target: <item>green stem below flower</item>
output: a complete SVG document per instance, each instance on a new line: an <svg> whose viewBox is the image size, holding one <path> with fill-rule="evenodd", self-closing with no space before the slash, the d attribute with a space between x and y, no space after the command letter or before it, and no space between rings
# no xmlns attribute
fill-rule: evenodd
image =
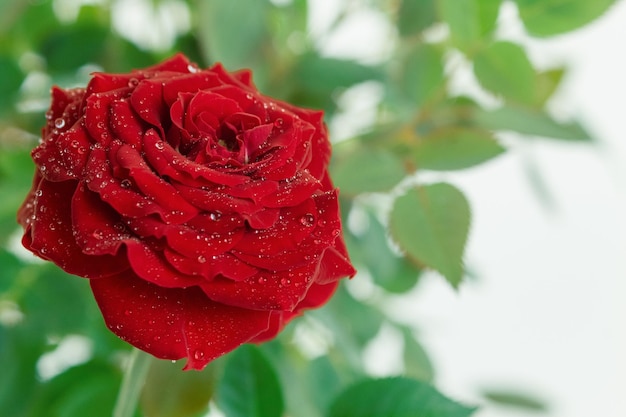
<svg viewBox="0 0 626 417"><path fill-rule="evenodd" d="M137 349L133 348L123 377L120 389L115 406L113 410L113 417L132 417L135 413L140 393L143 387L152 357L148 354Z"/></svg>

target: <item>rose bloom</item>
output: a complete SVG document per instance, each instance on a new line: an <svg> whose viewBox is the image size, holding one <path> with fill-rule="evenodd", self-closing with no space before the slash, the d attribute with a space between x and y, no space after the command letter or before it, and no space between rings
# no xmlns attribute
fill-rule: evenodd
<svg viewBox="0 0 626 417"><path fill-rule="evenodd" d="M331 149L321 112L302 109L261 95L252 84L250 71L228 72L219 64L202 71L180 54L158 65L126 74L95 73L85 90L54 88L41 143L31 153L37 167L31 189L17 216L25 231L22 244L41 258L52 261L67 272L90 279L91 288L108 327L123 340L161 359L188 358L185 369L202 369L208 362L246 342L260 342L273 338L287 322L307 309L321 306L332 296L340 278L354 275L341 234L337 193L327 172Z"/></svg>

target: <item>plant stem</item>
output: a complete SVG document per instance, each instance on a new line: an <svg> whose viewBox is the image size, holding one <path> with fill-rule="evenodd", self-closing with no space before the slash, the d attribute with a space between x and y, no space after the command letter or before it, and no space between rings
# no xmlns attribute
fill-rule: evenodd
<svg viewBox="0 0 626 417"><path fill-rule="evenodd" d="M144 384L149 367L151 356L133 347L122 381L120 389L113 412L113 417L131 417L134 415L141 390Z"/></svg>

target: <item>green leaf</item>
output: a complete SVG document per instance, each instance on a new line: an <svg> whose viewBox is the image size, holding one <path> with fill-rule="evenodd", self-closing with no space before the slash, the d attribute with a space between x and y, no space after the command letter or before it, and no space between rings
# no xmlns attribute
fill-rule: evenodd
<svg viewBox="0 0 626 417"><path fill-rule="evenodd" d="M36 365L39 358L44 351L46 346L45 336L40 331L40 326L31 326L31 322L27 319L11 327L0 325L0 369L2 369L2 377L0 377L0 416L27 416L33 404L31 400L41 385L36 376ZM45 414L30 414L34 416Z"/></svg>
<svg viewBox="0 0 626 417"><path fill-rule="evenodd" d="M310 361L308 368L309 385L310 389L309 394L317 405L322 409L327 409L331 402L341 390L342 384L338 371L330 360L328 356L324 355L316 358Z"/></svg>
<svg viewBox="0 0 626 417"><path fill-rule="evenodd" d="M470 211L468 203L462 193L451 185L444 183L438 183L425 186L418 186L412 189L406 194L396 199L391 213L390 228L392 237L409 256L426 266L434 269L442 274L454 287L458 286L462 279L464 270L462 259L470 223Z"/></svg>
<svg viewBox="0 0 626 417"><path fill-rule="evenodd" d="M353 385L340 394L331 407L328 417L440 417L466 417L471 415L476 409L461 405L445 397L429 384L420 381L399 377L386 379L368 380Z"/></svg>
<svg viewBox="0 0 626 417"><path fill-rule="evenodd" d="M491 34L494 30L496 26L497 19L501 5L503 0L480 0L477 4L478 8L480 29L482 35L487 35Z"/></svg>
<svg viewBox="0 0 626 417"><path fill-rule="evenodd" d="M251 68L256 70L268 41L268 30L267 25L269 5L268 0L214 0L208 1L198 0L194 3L196 12L193 16L197 18L196 25L201 46L207 62L221 62L230 70L242 68Z"/></svg>
<svg viewBox="0 0 626 417"><path fill-rule="evenodd" d="M552 96L559 86L565 73L565 68L556 68L536 73L536 82L537 88L535 102L538 106L544 106L548 99Z"/></svg>
<svg viewBox="0 0 626 417"><path fill-rule="evenodd" d="M591 137L578 122L562 123L556 121L544 111L527 107L508 104L494 110L475 109L474 116L474 121L479 125L488 129L500 131L512 131L528 135L560 139L571 141L590 141Z"/></svg>
<svg viewBox="0 0 626 417"><path fill-rule="evenodd" d="M365 347L378 333L384 317L380 311L361 301L355 300L346 289L344 285L340 285L328 304L322 309L310 312L313 316L320 317L325 324L330 328L338 339L336 343L346 343L346 351L354 347L359 350Z"/></svg>
<svg viewBox="0 0 626 417"><path fill-rule="evenodd" d="M404 339L404 349L403 353L405 370L404 375L427 382L431 382L434 377L434 369L426 351L416 338L411 330L405 327L402 331Z"/></svg>
<svg viewBox="0 0 626 417"><path fill-rule="evenodd" d="M0 111L10 107L13 102L12 98L16 95L19 90L24 77L24 76L16 60L9 56L8 55L0 54L0 97L3 97L0 101Z"/></svg>
<svg viewBox="0 0 626 417"><path fill-rule="evenodd" d="M481 85L495 94L516 101L528 104L532 104L535 100L537 87L535 72L531 63L528 58L524 49L518 45L507 41L499 41L493 43L486 48L478 52L474 60L474 72Z"/></svg>
<svg viewBox="0 0 626 417"><path fill-rule="evenodd" d="M548 411L548 407L546 403L539 399L523 393L508 391L498 390L488 390L483 393L484 397L488 400L499 405L538 412Z"/></svg>
<svg viewBox="0 0 626 417"><path fill-rule="evenodd" d="M389 245L387 231L374 214L368 210L367 214L368 226L365 232L356 236L350 233L345 233L346 243L354 262L358 265L357 269L361 270L363 266L368 270L375 283L387 291L393 293L404 293L414 287L418 280L421 272L419 267L405 258L394 253Z"/></svg>
<svg viewBox="0 0 626 417"><path fill-rule="evenodd" d="M260 351L259 349L251 345L244 345L231 354L225 368L223 377L218 387L217 403L220 408L228 417L281 417L284 408L281 388L276 374L270 363Z"/></svg>
<svg viewBox="0 0 626 417"><path fill-rule="evenodd" d="M339 88L345 88L370 80L382 80L382 73L380 69L370 66L365 65L349 60L322 57L316 54L310 53L301 57L293 71L293 82L299 87L310 93L323 94L329 95Z"/></svg>
<svg viewBox="0 0 626 417"><path fill-rule="evenodd" d="M487 161L503 153L506 149L497 142L492 133L483 130L471 129L452 128L438 131L432 136L424 138L413 148L413 157L419 169L442 170L457 170L472 167Z"/></svg>
<svg viewBox="0 0 626 417"><path fill-rule="evenodd" d="M398 12L398 29L401 36L409 36L417 34L428 28L438 21L436 0L402 0Z"/></svg>
<svg viewBox="0 0 626 417"><path fill-rule="evenodd" d="M407 57L403 67L404 71L402 75L401 84L401 89L417 106L421 106L442 90L445 81L443 63L443 55L440 49L433 45L427 44L421 44L417 48L413 49Z"/></svg>
<svg viewBox="0 0 626 417"><path fill-rule="evenodd" d="M439 10L441 14L441 18L448 24L453 45L466 52L471 51L481 43L481 25L479 15L479 0L439 0Z"/></svg>
<svg viewBox="0 0 626 417"><path fill-rule="evenodd" d="M334 149L333 162L331 166L331 176L335 184L343 195L355 195L368 192L387 192L406 176L402 161L390 152L384 149L373 149L350 141L337 145Z"/></svg>
<svg viewBox="0 0 626 417"><path fill-rule="evenodd" d="M539 37L544 37L556 35L571 31L587 24L605 13L615 2L614 0L516 0L519 10L520 16L529 34Z"/></svg>
<svg viewBox="0 0 626 417"><path fill-rule="evenodd" d="M212 363L202 371L186 372L181 372L179 364L172 363L171 361L153 360L151 364L141 396L141 407L145 417L192 417L206 411L215 388L215 367Z"/></svg>
<svg viewBox="0 0 626 417"><path fill-rule="evenodd" d="M32 416L63 417L87 416L94 417L108 417L112 416L112 411L121 381L120 371L109 364L96 361L92 361L69 369L46 383L39 396L35 397Z"/></svg>

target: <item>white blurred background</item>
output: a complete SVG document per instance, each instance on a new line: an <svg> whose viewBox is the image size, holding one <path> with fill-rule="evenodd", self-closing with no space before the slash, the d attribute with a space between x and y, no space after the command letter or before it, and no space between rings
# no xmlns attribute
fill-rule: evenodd
<svg viewBox="0 0 626 417"><path fill-rule="evenodd" d="M564 65L570 69L563 86L549 106L556 118L578 117L598 141L595 145L566 143L542 139L530 140L512 136L501 138L513 144L513 151L479 168L444 176L465 191L472 205L474 220L467 252L467 265L476 275L455 292L441 277L427 276L414 296L397 308L401 315L410 316L419 328L422 341L435 362L438 388L451 397L470 403L479 402L482 389L512 389L545 400L549 408L544 417L626 417L626 397L621 393L626 384L626 209L626 83L626 55L621 44L626 38L626 2L620 1L601 19L574 33L541 41L527 38L511 3L505 3L500 15L499 35L527 45L532 61L542 68ZM357 57L366 62L384 61L389 29L382 18L365 10L356 14L331 38L319 39L319 44L328 55ZM361 126L375 98L376 88L365 89L346 102L347 113L330 127L336 137L346 137ZM312 0L311 33L319 33L338 8L333 0ZM388 345L388 354L375 357L369 368L380 375L395 372L394 349ZM533 187L526 172L531 162L541 174L550 199L547 204ZM495 406L483 408L476 417L538 415ZM472 79L462 72L456 78L458 90L481 95Z"/></svg>

